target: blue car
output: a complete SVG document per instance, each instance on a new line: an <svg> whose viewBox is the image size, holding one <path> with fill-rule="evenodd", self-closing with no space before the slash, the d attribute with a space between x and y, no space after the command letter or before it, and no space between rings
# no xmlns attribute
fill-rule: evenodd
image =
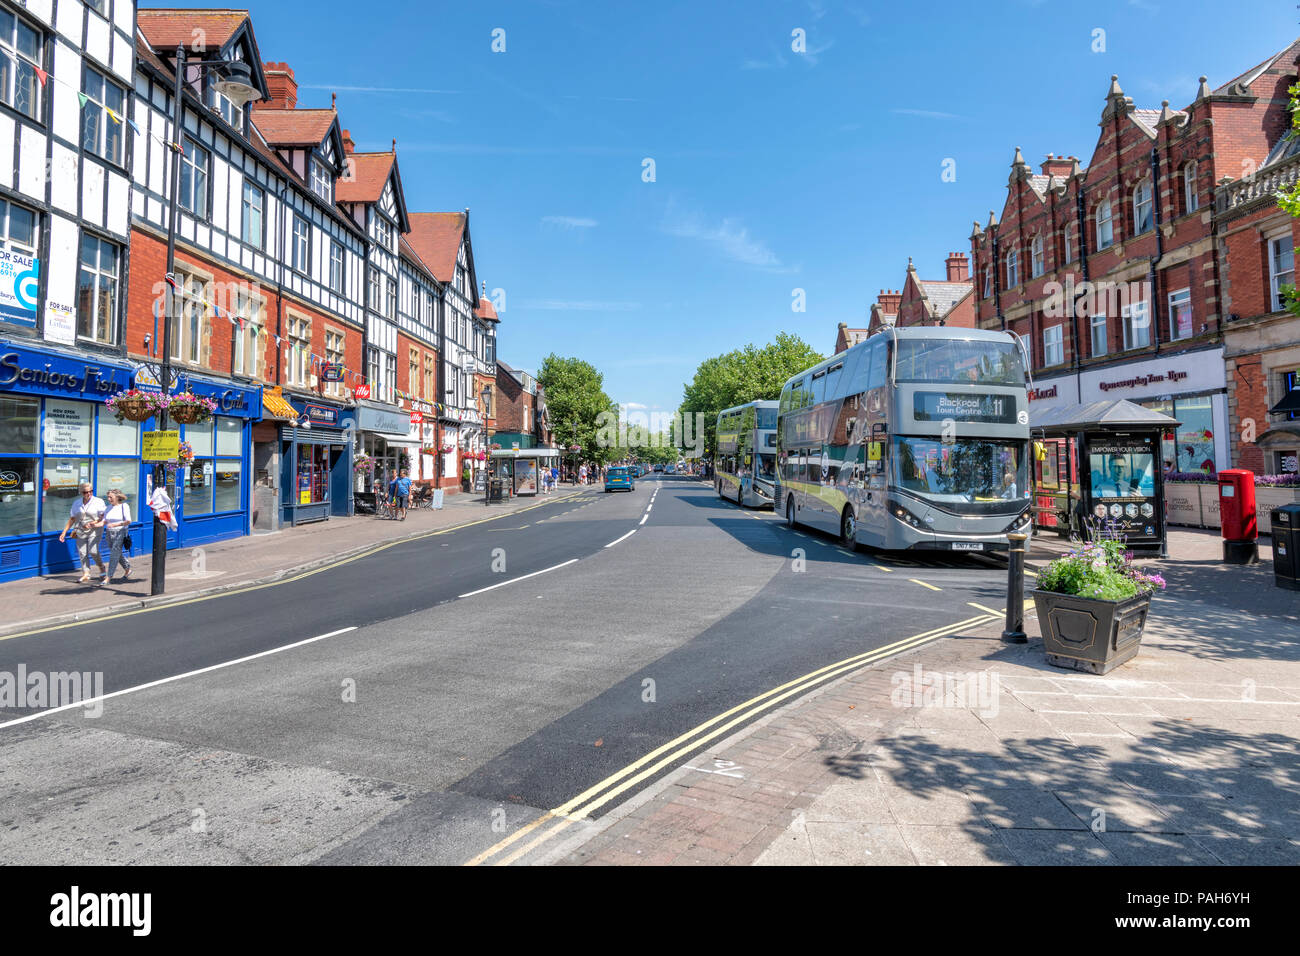
<svg viewBox="0 0 1300 956"><path fill-rule="evenodd" d="M627 468L619 467L607 469L605 482L605 493L617 490L633 491L635 487L635 479Z"/></svg>

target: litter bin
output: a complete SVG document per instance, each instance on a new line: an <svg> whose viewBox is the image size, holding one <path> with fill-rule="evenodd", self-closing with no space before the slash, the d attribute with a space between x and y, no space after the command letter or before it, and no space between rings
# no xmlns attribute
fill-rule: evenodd
<svg viewBox="0 0 1300 956"><path fill-rule="evenodd" d="M1300 503L1284 505L1270 512L1271 530L1276 587L1300 591Z"/></svg>

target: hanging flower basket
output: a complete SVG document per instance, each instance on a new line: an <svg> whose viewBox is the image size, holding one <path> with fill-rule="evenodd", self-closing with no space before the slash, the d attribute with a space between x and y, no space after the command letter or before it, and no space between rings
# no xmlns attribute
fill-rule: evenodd
<svg viewBox="0 0 1300 956"><path fill-rule="evenodd" d="M115 394L106 401L106 406L114 412L119 423L125 420L140 422L146 421L156 413L158 394L138 389L129 389Z"/></svg>
<svg viewBox="0 0 1300 956"><path fill-rule="evenodd" d="M451 454L455 450L453 445L450 444L446 444L442 446L441 450L443 454Z"/></svg>
<svg viewBox="0 0 1300 956"><path fill-rule="evenodd" d="M363 454L358 454L354 459L354 473L359 474L373 472L374 468L374 460L369 455Z"/></svg>
<svg viewBox="0 0 1300 956"><path fill-rule="evenodd" d="M192 462L194 458L194 454L192 444L188 442L182 442L179 444L178 459L178 463L183 465Z"/></svg>
<svg viewBox="0 0 1300 956"><path fill-rule="evenodd" d="M187 425L200 424L209 420L218 406L213 399L199 396L191 392L182 392L172 396L166 404L168 414L170 419L175 422Z"/></svg>

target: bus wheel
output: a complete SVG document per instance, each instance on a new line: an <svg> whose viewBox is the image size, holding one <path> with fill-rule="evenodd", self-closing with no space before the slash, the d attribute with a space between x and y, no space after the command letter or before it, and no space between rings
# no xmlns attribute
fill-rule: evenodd
<svg viewBox="0 0 1300 956"><path fill-rule="evenodd" d="M787 495L786 517L788 526L792 528L796 526L795 511L795 503L792 495Z"/></svg>
<svg viewBox="0 0 1300 956"><path fill-rule="evenodd" d="M841 523L840 543L845 547L851 549L856 549L856 522L853 510L851 506L846 506L843 513Z"/></svg>

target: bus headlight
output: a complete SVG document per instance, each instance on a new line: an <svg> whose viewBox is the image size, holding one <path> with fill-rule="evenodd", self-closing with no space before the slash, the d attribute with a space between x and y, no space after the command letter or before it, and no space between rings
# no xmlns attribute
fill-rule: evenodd
<svg viewBox="0 0 1300 956"><path fill-rule="evenodd" d="M916 528L924 528L923 522L907 509L894 501L890 501L888 507L891 514L900 520Z"/></svg>

